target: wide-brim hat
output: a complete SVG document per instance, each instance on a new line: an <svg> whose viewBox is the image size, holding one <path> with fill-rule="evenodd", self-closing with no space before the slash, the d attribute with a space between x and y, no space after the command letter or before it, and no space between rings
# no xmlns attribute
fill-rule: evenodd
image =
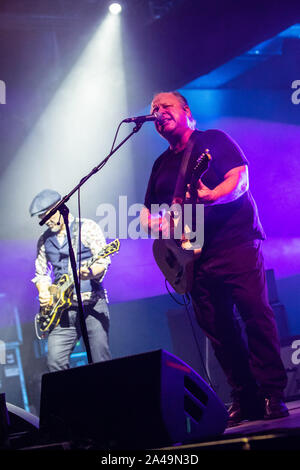
<svg viewBox="0 0 300 470"><path fill-rule="evenodd" d="M61 200L61 195L56 191L50 189L46 189L37 194L31 203L29 210L31 216L33 216L41 214L46 211L52 207L58 202Z"/></svg>

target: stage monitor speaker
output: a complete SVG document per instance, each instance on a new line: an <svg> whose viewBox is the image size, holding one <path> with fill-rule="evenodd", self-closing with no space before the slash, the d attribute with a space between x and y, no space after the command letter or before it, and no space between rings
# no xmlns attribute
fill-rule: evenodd
<svg viewBox="0 0 300 470"><path fill-rule="evenodd" d="M38 442L39 436L39 418L23 409L10 403L6 402L5 393L0 393L0 448L18 448L34 444L34 443Z"/></svg>
<svg viewBox="0 0 300 470"><path fill-rule="evenodd" d="M8 412L11 432L15 433L20 432L27 432L38 433L39 429L39 418L31 413L13 404L7 402L6 404Z"/></svg>
<svg viewBox="0 0 300 470"><path fill-rule="evenodd" d="M200 376L184 362L167 351L159 350L46 374L42 378L40 421L40 432L52 442L89 440L96 449L146 449L203 440L222 434L227 424L228 414L224 405L214 392Z"/></svg>

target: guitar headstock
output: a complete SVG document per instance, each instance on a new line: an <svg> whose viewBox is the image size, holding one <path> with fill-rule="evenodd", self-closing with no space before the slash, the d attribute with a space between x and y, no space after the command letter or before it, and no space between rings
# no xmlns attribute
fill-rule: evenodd
<svg viewBox="0 0 300 470"><path fill-rule="evenodd" d="M212 159L212 158L209 152L209 149L206 149L197 159L196 164L193 171L194 172L200 173L200 175L206 171L209 165L209 163Z"/></svg>
<svg viewBox="0 0 300 470"><path fill-rule="evenodd" d="M115 239L115 240L106 245L101 251L98 255L99 257L104 258L113 254L114 253L119 251L120 247L120 243L119 239Z"/></svg>
<svg viewBox="0 0 300 470"><path fill-rule="evenodd" d="M212 158L209 152L209 149L207 149L198 157L192 173L192 177L190 183L190 188L189 190L193 200L196 200L197 195L196 193L197 183L198 181L207 170L209 166L209 162L213 159Z"/></svg>

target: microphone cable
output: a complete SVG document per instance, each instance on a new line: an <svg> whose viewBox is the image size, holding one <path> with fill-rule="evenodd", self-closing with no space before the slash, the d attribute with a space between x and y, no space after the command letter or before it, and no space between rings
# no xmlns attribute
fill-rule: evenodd
<svg viewBox="0 0 300 470"><path fill-rule="evenodd" d="M124 120L120 122L117 128L114 138L110 152L111 153L113 151L114 147L117 137L118 134L121 126L124 122Z"/></svg>

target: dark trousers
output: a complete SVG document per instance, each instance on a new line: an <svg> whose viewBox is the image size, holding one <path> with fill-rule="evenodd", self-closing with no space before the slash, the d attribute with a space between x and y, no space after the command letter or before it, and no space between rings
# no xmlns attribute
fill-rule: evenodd
<svg viewBox="0 0 300 470"><path fill-rule="evenodd" d="M277 329L273 311L269 304L268 299L263 256L261 250L261 241L256 240L233 247L229 250L219 250L210 255L203 254L195 263L194 284L191 294L195 313L200 326L211 341L216 356L233 390L233 396L245 392L251 395L255 390L261 397L277 396L282 398L284 389L287 383L287 376L280 355L280 348ZM246 341L241 333L241 329L234 313L235 304L245 325Z"/></svg>

